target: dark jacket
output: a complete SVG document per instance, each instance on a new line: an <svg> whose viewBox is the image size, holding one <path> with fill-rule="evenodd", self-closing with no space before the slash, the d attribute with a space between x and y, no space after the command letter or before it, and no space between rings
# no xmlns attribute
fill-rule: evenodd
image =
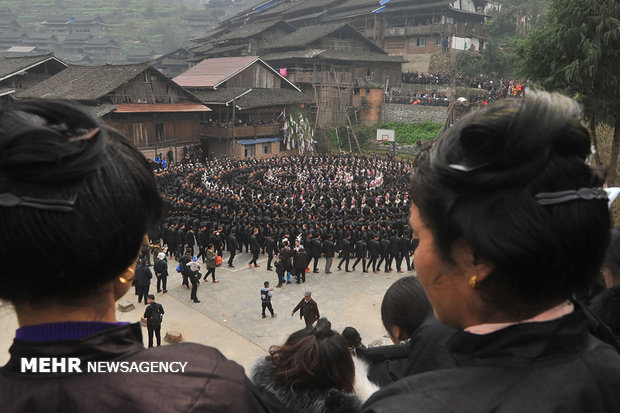
<svg viewBox="0 0 620 413"><path fill-rule="evenodd" d="M447 342L449 338L456 330L441 323L436 319L431 311L419 327L410 334L411 339L405 344L382 346L367 348L361 348L356 351L357 356L368 363L368 379L381 387L386 386L406 376L454 366L454 362L447 350Z"/></svg>
<svg viewBox="0 0 620 413"><path fill-rule="evenodd" d="M49 411L54 412L100 412L123 411L152 413L157 411L192 412L206 411L213 412L262 412L266 411L254 388L245 376L243 368L237 364L228 360L216 349L192 343L185 343L146 349L142 343L141 326L137 323L105 330L77 340L33 343L15 340L10 349L11 357L7 365L0 369L0 404L4 413ZM147 362L185 362L185 372L171 373L86 373L88 361ZM21 357L80 357L82 373L20 373Z"/></svg>
<svg viewBox="0 0 620 413"><path fill-rule="evenodd" d="M252 253L258 253L260 250L260 245L258 239L256 235L252 235L250 238L250 249Z"/></svg>
<svg viewBox="0 0 620 413"><path fill-rule="evenodd" d="M146 307L143 317L147 320L147 326L160 326L165 313L163 307L159 304L153 301Z"/></svg>
<svg viewBox="0 0 620 413"><path fill-rule="evenodd" d="M159 274L164 277L168 276L167 260L165 259L161 259L163 260L157 260L154 265L154 271L156 275Z"/></svg>
<svg viewBox="0 0 620 413"><path fill-rule="evenodd" d="M323 243L322 247L326 258L333 258L335 253L335 246L333 241L328 239L324 242Z"/></svg>
<svg viewBox="0 0 620 413"><path fill-rule="evenodd" d="M235 235L231 233L227 238L227 243L226 241L228 251L235 251L239 249L239 245L237 241L237 239Z"/></svg>
<svg viewBox="0 0 620 413"><path fill-rule="evenodd" d="M307 266L309 261L308 253L304 250L299 250L294 253L293 262L294 268L298 271L304 270Z"/></svg>
<svg viewBox="0 0 620 413"><path fill-rule="evenodd" d="M275 365L263 359L256 364L252 371L251 379L262 398L272 410L280 412L313 413L354 413L361 404L360 400L353 394L348 394L332 388L303 387L298 386L293 389L282 387L274 381Z"/></svg>
<svg viewBox="0 0 620 413"><path fill-rule="evenodd" d="M316 257L317 258L321 257L322 247L320 239L314 238L308 242L309 246L309 253L310 257L314 258Z"/></svg>
<svg viewBox="0 0 620 413"><path fill-rule="evenodd" d="M293 269L293 265L292 260L294 253L291 249L290 247L285 247L281 249L280 250L279 255L281 259L283 262L284 267L286 271L292 271Z"/></svg>
<svg viewBox="0 0 620 413"><path fill-rule="evenodd" d="M299 310L300 310L300 319L305 317L311 325L321 317L319 312L317 303L311 298L310 298L307 303L305 299L301 300L293 310L293 314Z"/></svg>
<svg viewBox="0 0 620 413"><path fill-rule="evenodd" d="M355 252L356 258L364 258L366 257L367 249L367 244L365 241L361 240L356 243L355 248Z"/></svg>
<svg viewBox="0 0 620 413"><path fill-rule="evenodd" d="M137 281L137 285L141 286L145 286L150 285L150 281L152 277L152 273L151 270L146 266L140 265L136 268L135 272L135 276Z"/></svg>
<svg viewBox="0 0 620 413"><path fill-rule="evenodd" d="M448 341L449 354L455 359L457 367L407 377L377 392L366 402L364 412L409 412L414 405L419 412L465 412L530 413L560 411L568 413L587 412L591 413L620 412L620 356L616 350L590 334L587 316L578 306L574 312L558 319L546 322L516 324L492 333L480 335L459 331L453 334Z"/></svg>
<svg viewBox="0 0 620 413"><path fill-rule="evenodd" d="M368 241L368 251L370 258L377 258L379 255L380 246L379 241L375 240L376 239L372 239Z"/></svg>

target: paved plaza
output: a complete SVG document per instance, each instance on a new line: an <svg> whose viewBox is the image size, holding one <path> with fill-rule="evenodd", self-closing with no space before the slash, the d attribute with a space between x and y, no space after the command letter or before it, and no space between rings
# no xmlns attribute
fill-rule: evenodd
<svg viewBox="0 0 620 413"><path fill-rule="evenodd" d="M271 345L282 343L290 333L305 326L297 312L293 318L290 314L293 308L303 297L304 291L312 290L312 296L318 304L321 316L329 318L334 329L341 332L346 326L353 326L358 329L365 344L378 340L386 340L386 334L381 322L380 313L381 300L388 287L400 277L416 273L412 271L401 275L396 272L375 274L362 272L360 263L354 272L347 273L336 269L337 259L332 267L332 275L323 273L324 259L319 260L319 273L306 273L306 284L298 285L294 283L276 289L277 277L275 271L266 271L267 255L261 255L258 262L261 267L249 269L247 264L252 254L240 253L235 258L235 268L229 268L225 265L229 253L224 253L224 264L216 269L216 278L220 283L200 283L198 291L199 304L190 300L190 293L181 283L181 275L175 272L177 261L169 261L168 294L156 294L155 276L149 292L156 295L156 301L163 305L166 312L162 326L162 340L166 331L176 330L182 333L184 340L216 347L229 358L234 360L246 368L246 374L257 359L266 354ZM13 308L5 303L0 308L0 362L2 366L9 358L8 350L13 339L17 323ZM272 304L278 317L261 319L260 291L264 281L269 281L274 289ZM118 321L136 322L144 313L144 304L138 304L133 287L119 302L130 300L137 308L129 312L117 312ZM146 327L142 331L146 342Z"/></svg>

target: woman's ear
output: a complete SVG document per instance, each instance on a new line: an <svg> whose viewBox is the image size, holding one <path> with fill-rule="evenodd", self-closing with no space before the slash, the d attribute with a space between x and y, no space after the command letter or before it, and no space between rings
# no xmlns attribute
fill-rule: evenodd
<svg viewBox="0 0 620 413"><path fill-rule="evenodd" d="M390 327L389 334L390 338L395 345L399 344L401 340L400 338L401 332L400 327L394 325Z"/></svg>
<svg viewBox="0 0 620 413"><path fill-rule="evenodd" d="M494 264L486 259L475 259L474 265L476 269L476 273L477 277L476 281L481 282L485 280L494 270Z"/></svg>

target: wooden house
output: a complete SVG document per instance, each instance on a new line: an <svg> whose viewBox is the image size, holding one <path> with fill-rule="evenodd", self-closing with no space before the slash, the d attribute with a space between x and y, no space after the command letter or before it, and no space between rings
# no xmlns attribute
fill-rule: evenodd
<svg viewBox="0 0 620 413"><path fill-rule="evenodd" d="M217 156L226 155L236 157L267 157L281 152L280 143L282 139L282 114L285 108L298 108L312 101L311 97L303 93L297 87L278 72L256 56L206 59L182 74L174 78L175 82L189 90L213 110L208 119L203 125L202 133L210 155Z"/></svg>
<svg viewBox="0 0 620 413"><path fill-rule="evenodd" d="M148 62L139 64L92 66L81 66L69 65L65 70L33 87L16 94L18 100L35 98L75 100L85 105L95 114L113 127L119 130L149 157L156 152L176 151L176 147L198 142L200 138L200 127L210 109L201 103L196 97L154 68Z"/></svg>
<svg viewBox="0 0 620 413"><path fill-rule="evenodd" d="M66 68L67 64L50 54L45 55L18 57L11 57L0 60L0 104L11 102L10 95L33 86L53 76Z"/></svg>
<svg viewBox="0 0 620 413"><path fill-rule="evenodd" d="M397 86L401 84L402 58L397 56L390 56L378 46L347 24L338 23L315 26L309 26L301 28L285 38L266 46L261 55L263 59L275 68L287 73L288 79L314 98L313 108L316 122L323 125L342 125L348 123L347 108L352 105L352 97L359 88L375 86Z"/></svg>

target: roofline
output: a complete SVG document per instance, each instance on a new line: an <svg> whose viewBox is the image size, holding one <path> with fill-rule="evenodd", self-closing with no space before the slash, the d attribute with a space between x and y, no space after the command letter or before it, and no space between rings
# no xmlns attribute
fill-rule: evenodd
<svg viewBox="0 0 620 413"><path fill-rule="evenodd" d="M15 89L11 89L13 90L9 90L5 92L0 92L0 96L10 95L11 94L15 92L17 90Z"/></svg>
<svg viewBox="0 0 620 413"><path fill-rule="evenodd" d="M239 69L222 80L213 86L213 90L217 90L217 87L229 80L231 78L240 73L249 67L253 64L257 62L261 63L268 68L274 73L281 79L285 81L288 85L292 86L296 91L302 92L299 88L283 76L277 71L259 57L257 55L256 58L243 67Z"/></svg>
<svg viewBox="0 0 620 413"><path fill-rule="evenodd" d="M50 57L46 59L31 65L25 68L19 70L1 78L0 77L0 81L2 81L15 75L19 73L27 70L38 65L46 62L51 60L55 60L65 66L65 69L69 65L54 56L50 56Z"/></svg>
<svg viewBox="0 0 620 413"><path fill-rule="evenodd" d="M245 95L253 90L252 87L241 94L237 96L225 103L226 106L229 106L230 103L241 97ZM240 107L235 103L236 108L241 109L241 107Z"/></svg>

